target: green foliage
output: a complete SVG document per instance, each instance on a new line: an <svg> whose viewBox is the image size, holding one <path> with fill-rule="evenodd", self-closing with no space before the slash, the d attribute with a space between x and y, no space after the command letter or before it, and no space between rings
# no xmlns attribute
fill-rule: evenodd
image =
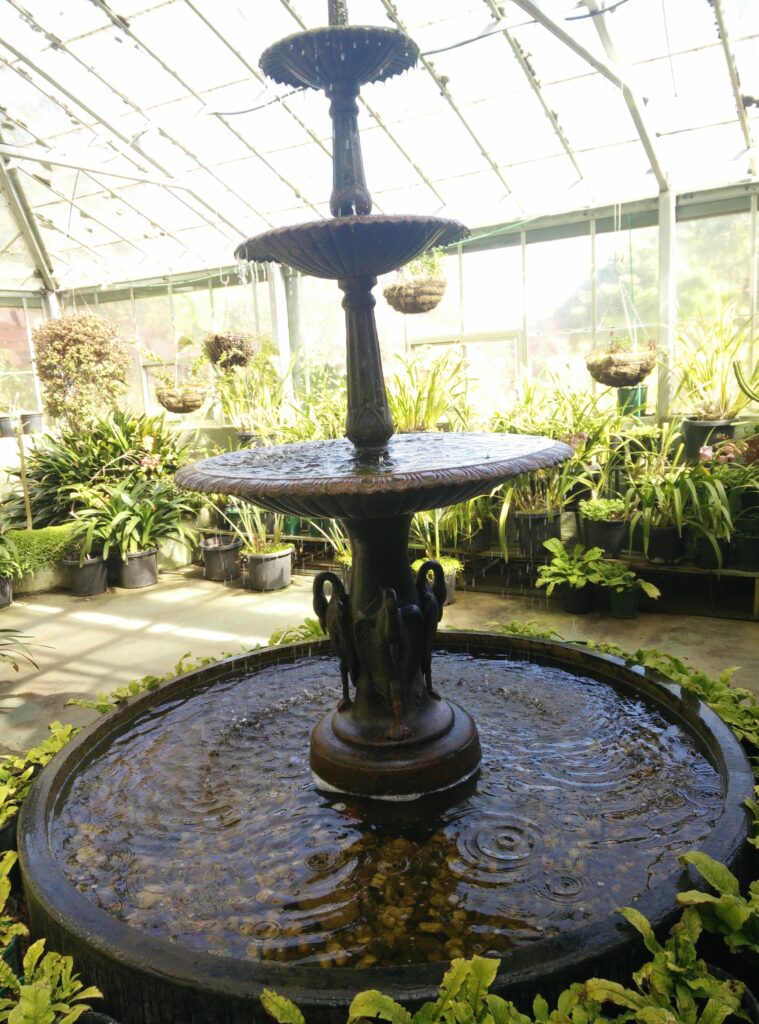
<svg viewBox="0 0 759 1024"><path fill-rule="evenodd" d="M587 997L595 1003L610 1003L626 1012L615 1016L616 1021L635 1021L646 1024L718 1024L739 1011L745 988L742 983L731 980L721 980L710 975L705 962L697 957L696 944L701 931L698 915L690 908L685 911L680 921L674 925L664 947L657 941L649 923L643 915L631 908L624 908L620 912L640 933L652 959L632 975L636 989L627 988L618 983L596 978L588 980L584 986Z"/></svg>
<svg viewBox="0 0 759 1024"><path fill-rule="evenodd" d="M467 403L467 368L463 359L445 355L426 362L418 354L407 358L399 357L400 368L388 379L387 396L394 424L399 433L433 431L441 421L446 421L452 427L464 428L468 422L470 415Z"/></svg>
<svg viewBox="0 0 759 1024"><path fill-rule="evenodd" d="M309 367L305 372L307 384L303 393L292 403L287 411L290 422L280 424L280 439L284 442L292 442L340 438L344 436L347 407L347 376L328 363Z"/></svg>
<svg viewBox="0 0 759 1024"><path fill-rule="evenodd" d="M101 715L117 707L143 692L156 689L162 684L184 674L232 656L231 652L224 652L217 656L202 656L194 657L188 652L183 655L172 669L159 676L149 674L133 680L109 693L98 693L94 699L76 698L70 699L67 704L95 710Z"/></svg>
<svg viewBox="0 0 759 1024"><path fill-rule="evenodd" d="M125 392L133 359L130 346L118 338L118 326L112 321L99 316L71 314L42 322L33 331L37 371L43 386L44 405L48 414L80 425L117 406Z"/></svg>
<svg viewBox="0 0 759 1024"><path fill-rule="evenodd" d="M738 879L722 864L702 852L694 851L679 856L680 863L693 866L709 886L716 891L717 895L695 890L677 894L677 902L683 906L695 908L704 929L709 932L720 934L731 952L738 953L746 949L759 954L759 879L750 884L747 898L741 896Z"/></svg>
<svg viewBox="0 0 759 1024"><path fill-rule="evenodd" d="M39 769L48 763L53 756L74 737L79 730L73 726L54 721L47 726L51 734L48 738L22 755L9 754L0 756L0 828L17 815L21 803L26 798L34 777Z"/></svg>
<svg viewBox="0 0 759 1024"><path fill-rule="evenodd" d="M232 423L237 430L253 432L268 444L280 439L285 401L289 386L293 362L282 375L278 369L274 354L268 347L252 354L244 366L226 365L216 373L215 385L220 407L226 422Z"/></svg>
<svg viewBox="0 0 759 1024"><path fill-rule="evenodd" d="M755 368L750 378L746 374L740 362L735 362L733 365L736 381L742 393L748 398L750 402L759 402L759 363Z"/></svg>
<svg viewBox="0 0 759 1024"><path fill-rule="evenodd" d="M410 546L424 549L426 559L434 559L444 565L444 572L459 572L463 569L463 565L457 558L442 555L445 514L444 510L433 509L435 510L418 512L413 517L410 530ZM419 559L412 563L412 567L420 565L423 559Z"/></svg>
<svg viewBox="0 0 759 1024"><path fill-rule="evenodd" d="M34 526L39 527L66 522L81 504L76 492L79 485L115 482L125 486L132 480L170 478L190 457L190 441L179 434L163 416L137 415L128 411L117 411L92 423L67 424L54 434L38 436L27 458L27 473ZM12 525L26 525L21 491L16 487L14 495L3 507Z"/></svg>
<svg viewBox="0 0 759 1024"><path fill-rule="evenodd" d="M528 638L566 640L561 634L552 628L544 628L540 626L533 620L525 622L518 620L514 620L506 623L495 622L487 623L488 627L492 627L495 631L506 635L523 636Z"/></svg>
<svg viewBox="0 0 759 1024"><path fill-rule="evenodd" d="M111 548L117 549L125 561L128 553L147 551L164 539L191 539L195 533L194 528L185 521L185 517L192 516L194 509L186 500L183 494L167 483L140 478L125 485L103 484L96 486L82 485L75 489L76 501L82 505L75 514L79 522L85 550L91 550L96 541L102 543L103 556L107 558Z"/></svg>
<svg viewBox="0 0 759 1024"><path fill-rule="evenodd" d="M318 620L307 617L304 622L296 626L288 626L274 631L269 639L269 646L280 646L323 639L326 635L322 629Z"/></svg>
<svg viewBox="0 0 759 1024"><path fill-rule="evenodd" d="M445 261L446 255L445 249L437 246L426 251L403 267L401 273L414 277L437 278L444 276Z"/></svg>
<svg viewBox="0 0 759 1024"><path fill-rule="evenodd" d="M588 521L608 521L625 519L625 503L623 499L617 498L597 498L579 501L579 514Z"/></svg>
<svg viewBox="0 0 759 1024"><path fill-rule="evenodd" d="M627 567L623 562L605 559L601 564L601 575L600 584L605 588L621 592L637 588L641 589L650 599L658 599L661 595L660 590L653 584L638 577L636 573Z"/></svg>
<svg viewBox="0 0 759 1024"><path fill-rule="evenodd" d="M575 544L571 556L557 537L545 541L543 546L554 555L548 564L539 566L535 587L547 587L546 593L550 596L556 586L565 585L579 590L588 584L600 584L603 579L603 550L597 546L586 550L582 544Z"/></svg>
<svg viewBox="0 0 759 1024"><path fill-rule="evenodd" d="M10 994L0 999L0 1021L9 1024L72 1024L92 1007L85 1001L102 997L102 993L94 986L86 988L73 970L73 958L44 950L45 940L41 939L31 945L24 956L22 979L18 979L9 966L0 960L0 989Z"/></svg>
<svg viewBox="0 0 759 1024"><path fill-rule="evenodd" d="M0 855L0 950L7 948L11 941L16 937L22 938L28 936L28 930L23 924L12 917L8 902L11 891L10 873L19 858L15 851L6 851Z"/></svg>
<svg viewBox="0 0 759 1024"><path fill-rule="evenodd" d="M212 364L222 370L228 370L234 367L246 366L254 355L254 346L252 336L247 334L233 333L207 333L203 340L203 350L205 355Z"/></svg>
<svg viewBox="0 0 759 1024"><path fill-rule="evenodd" d="M32 572L54 568L59 564L72 538L75 523L66 523L59 525L32 529L14 529L7 532L7 540L15 547L20 564L24 567L24 572Z"/></svg>
<svg viewBox="0 0 759 1024"><path fill-rule="evenodd" d="M759 786L754 788L754 799L747 800L746 803L752 815L752 820L751 831L747 841L759 850Z"/></svg>
<svg viewBox="0 0 759 1024"><path fill-rule="evenodd" d="M0 632L0 663L10 665L14 671L19 672L19 660L25 661L33 667L38 668L37 663L27 650L28 642L33 638L14 628L2 628Z"/></svg>
<svg viewBox="0 0 759 1024"><path fill-rule="evenodd" d="M241 554L254 554L273 553L289 549L291 545L282 542L284 523L284 515L277 513L269 513L248 501L233 498L225 505L215 505L217 514L227 529L242 541Z"/></svg>
<svg viewBox="0 0 759 1024"><path fill-rule="evenodd" d="M677 383L673 400L679 402L686 412L702 420L728 420L734 418L751 400L749 392L740 389L733 367L740 358L747 343L747 324L737 324L735 307L729 304L723 307L714 319L699 318L692 321L678 331L675 363L672 371Z"/></svg>
<svg viewBox="0 0 759 1024"><path fill-rule="evenodd" d="M0 526L0 578L7 580L19 579L28 570L29 566L20 553L11 533L3 522Z"/></svg>

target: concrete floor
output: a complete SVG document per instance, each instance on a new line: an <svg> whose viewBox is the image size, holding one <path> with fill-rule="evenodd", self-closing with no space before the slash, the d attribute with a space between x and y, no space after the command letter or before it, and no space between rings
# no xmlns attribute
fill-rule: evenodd
<svg viewBox="0 0 759 1024"><path fill-rule="evenodd" d="M0 666L0 749L21 751L45 736L47 723L55 719L85 725L96 713L65 705L69 699L109 691L139 676L168 672L184 654L220 656L266 642L274 629L301 623L311 612L311 576L295 576L289 589L269 594L251 593L237 586L205 582L198 567L163 574L158 586L136 591L114 589L97 598L76 599L64 592L22 597L2 612L2 628L18 628L33 637L32 652L40 668L23 665L17 675L7 666ZM730 620L647 614L630 621L615 620L603 613L572 617L539 597L519 598L457 591L455 604L447 608L442 625L457 628L487 628L487 623L532 620L544 627L554 627L567 639L586 638L616 642L628 649L649 645L684 657L713 674L732 664L740 667L734 682L759 693L759 623Z"/></svg>

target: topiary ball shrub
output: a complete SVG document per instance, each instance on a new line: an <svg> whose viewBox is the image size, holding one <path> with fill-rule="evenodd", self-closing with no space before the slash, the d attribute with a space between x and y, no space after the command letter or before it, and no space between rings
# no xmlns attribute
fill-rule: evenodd
<svg viewBox="0 0 759 1024"><path fill-rule="evenodd" d="M111 320L90 314L70 314L46 321L35 328L33 333L38 373L44 389L44 404L48 415L73 422L89 421L101 414L117 407L126 391L132 360L131 347L118 337L118 326Z"/></svg>

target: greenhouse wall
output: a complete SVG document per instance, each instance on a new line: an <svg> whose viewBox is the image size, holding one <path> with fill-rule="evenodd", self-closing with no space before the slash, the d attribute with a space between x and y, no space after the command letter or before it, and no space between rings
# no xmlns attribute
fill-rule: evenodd
<svg viewBox="0 0 759 1024"><path fill-rule="evenodd" d="M484 416L499 410L519 379L554 375L574 381L585 378L584 355L613 336L657 340L659 307L659 233L653 200L585 214L484 229L446 257L447 289L437 309L419 316L404 316L391 309L381 294L393 275L381 278L375 291L377 321L388 376L398 364L395 358L416 351L462 353L470 369L471 396ZM241 282L236 269L140 282L100 291L68 291L59 296L62 311L98 312L117 321L123 337L135 342L135 370L129 400L134 407L157 410L151 366L159 362L188 361L178 342L186 336L198 342L207 331L251 331L280 345L286 367L288 351L297 352L296 371L301 381L311 367L323 364L344 366L344 321L336 283L286 272L285 287L272 285L280 271L257 267L253 280ZM677 217L675 274L679 323L713 315L730 302L739 318L748 323L747 348L752 349L757 290L757 191L748 187L716 196L680 197ZM5 294L0 309L0 383L5 405L37 409L38 393L33 371L31 331L42 315L40 296Z"/></svg>

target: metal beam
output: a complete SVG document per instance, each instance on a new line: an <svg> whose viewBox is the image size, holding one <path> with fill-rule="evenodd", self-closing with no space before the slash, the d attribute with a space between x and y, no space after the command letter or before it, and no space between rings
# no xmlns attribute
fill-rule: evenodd
<svg viewBox="0 0 759 1024"><path fill-rule="evenodd" d="M534 0L511 0L515 5L529 15L608 80L622 90L627 84L622 72L618 67L597 57L588 50L559 24L541 10Z"/></svg>
<svg viewBox="0 0 759 1024"><path fill-rule="evenodd" d="M75 156L65 155L32 147L24 148L6 144L0 144L0 156L17 161L28 161L79 170L88 174L96 174L115 177L133 182L157 185L162 187L182 189L187 188L174 178L154 176L133 172L113 169L106 164L96 165L89 164Z"/></svg>
<svg viewBox="0 0 759 1024"><path fill-rule="evenodd" d="M8 170L7 159L0 155L0 187L6 198L10 212L23 239L36 270L44 286L48 291L55 292L58 287L52 263L40 235L32 213L14 170Z"/></svg>
<svg viewBox="0 0 759 1024"><path fill-rule="evenodd" d="M642 101L628 82L624 82L621 86L622 93L656 179L660 192L669 189L668 178L660 160L654 132L649 128ZM619 66L619 61L615 47L607 26L605 16L601 11L596 0L585 0L588 11L597 16L592 19L606 53L615 66Z"/></svg>
<svg viewBox="0 0 759 1024"><path fill-rule="evenodd" d="M738 72L732 52L721 0L711 0L717 23L718 32L727 64L730 80L739 120L749 156L749 169L752 176L757 175L757 165L754 153L754 146L750 124L743 101Z"/></svg>
<svg viewBox="0 0 759 1024"><path fill-rule="evenodd" d="M656 410L658 423L668 414L672 395L671 376L669 370L672 364L675 345L675 325L677 309L675 262L676 197L673 192L663 191L659 197L659 323L657 345L659 357L659 366Z"/></svg>

